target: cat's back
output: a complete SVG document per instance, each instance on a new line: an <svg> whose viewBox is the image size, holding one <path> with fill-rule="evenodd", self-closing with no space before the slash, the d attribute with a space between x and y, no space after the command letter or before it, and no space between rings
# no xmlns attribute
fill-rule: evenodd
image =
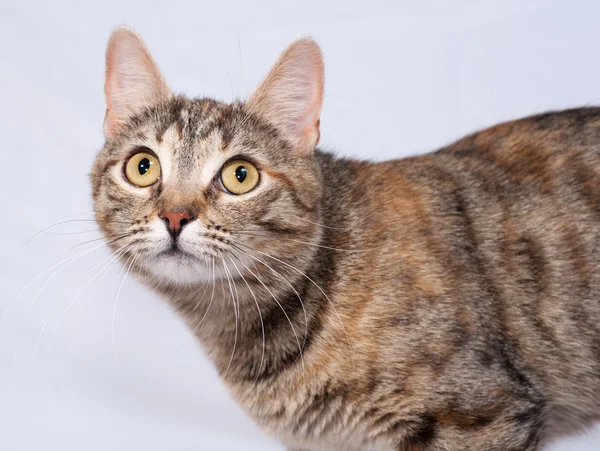
<svg viewBox="0 0 600 451"><path fill-rule="evenodd" d="M374 174L394 168L399 174L420 176L423 183L428 184L446 178L453 173L459 177L464 173L479 174L499 183L509 191L520 189L536 189L546 194L560 194L561 188L593 183L600 174L600 108L588 107L540 114L496 125L469 135L433 153L376 164L370 167ZM434 169L442 166L449 174Z"/></svg>
<svg viewBox="0 0 600 451"><path fill-rule="evenodd" d="M406 386L421 386L422 380L430 380L422 397L451 392L466 406L491 387L500 386L508 393L530 393L534 404L548 402L558 406L552 414L556 419L569 410L591 418L598 413L599 403L594 395L600 390L600 108L586 108L535 116L495 126L469 136L431 154L382 163L366 164L327 162L340 165L327 197L339 193L327 208L332 224L349 224L353 232L332 234L332 247L366 250L339 256L338 265L349 283L340 282L339 299L352 299L351 314L358 312L370 318L365 329L349 332L354 336L369 335L369 328L377 327L380 360L411 368L426 368L417 376L402 373Z"/></svg>
<svg viewBox="0 0 600 451"><path fill-rule="evenodd" d="M600 163L600 108L590 107L541 114L497 125L468 136L440 150L438 154L449 156L469 158L476 160L479 166L493 167L496 172L504 176L505 181L514 185L534 186L546 193L558 193L561 187L577 185L588 182L598 176L598 172L592 173Z"/></svg>
<svg viewBox="0 0 600 451"><path fill-rule="evenodd" d="M461 218L470 222L492 217L496 222L527 223L562 219L577 223L572 225L585 234L585 225L595 225L600 219L600 108L581 108L537 115L497 125L465 137L433 153L380 163L358 165L354 168L355 180L352 184L356 193L354 199L373 208L375 219L386 221L419 220L420 228L429 221ZM595 227L590 227L589 232L595 235ZM560 229L568 228L568 224L561 224Z"/></svg>

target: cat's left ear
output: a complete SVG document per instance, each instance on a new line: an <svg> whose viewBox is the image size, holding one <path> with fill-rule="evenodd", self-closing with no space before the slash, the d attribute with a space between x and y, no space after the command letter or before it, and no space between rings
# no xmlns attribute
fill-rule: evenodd
<svg viewBox="0 0 600 451"><path fill-rule="evenodd" d="M109 39L106 52L106 73L104 90L107 110L104 125L104 130L107 137L113 137L119 132L130 117L140 112L146 107L171 99L172 94L169 88L141 37L133 30L122 25L114 30Z"/></svg>
<svg viewBox="0 0 600 451"><path fill-rule="evenodd" d="M320 48L313 40L305 38L293 42L281 55L265 79L252 95L246 104L250 111L259 115L276 127L282 134L294 147L299 154L307 154L313 151L320 138L320 114L323 102L324 80L324 67L322 54Z"/></svg>

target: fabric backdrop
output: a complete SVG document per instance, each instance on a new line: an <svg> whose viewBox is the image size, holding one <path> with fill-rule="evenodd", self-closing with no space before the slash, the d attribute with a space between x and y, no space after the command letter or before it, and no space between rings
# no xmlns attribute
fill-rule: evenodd
<svg viewBox="0 0 600 451"><path fill-rule="evenodd" d="M600 2L505 1L271 1L65 1L0 0L0 423L0 450L281 450L235 407L192 335L167 305L123 275L117 265L94 279L109 255L100 241L74 246L100 237L92 219L88 173L96 152L102 145L104 47L111 28L124 22L140 31L174 90L196 96L208 95L225 100L247 97L284 47L295 38L310 34L322 45L326 62L326 93L322 121L322 146L343 155L379 160L429 151L475 130L502 121L542 111L600 102ZM592 431L587 435L563 440L550 448L556 450L600 450L600 433ZM59 266L28 282L53 265L87 248L91 251L58 273ZM74 219L82 220L61 224L33 237L35 231L55 223Z"/></svg>

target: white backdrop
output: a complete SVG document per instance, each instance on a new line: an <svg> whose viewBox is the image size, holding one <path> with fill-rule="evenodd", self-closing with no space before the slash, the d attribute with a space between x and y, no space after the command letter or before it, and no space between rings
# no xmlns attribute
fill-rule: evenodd
<svg viewBox="0 0 600 451"><path fill-rule="evenodd" d="M0 0L0 373L0 450L280 450L233 405L196 342L168 306L124 276L117 267L92 280L108 253L101 246L55 274L57 266L16 295L32 278L52 265L102 241L71 248L75 244L100 237L92 222L80 221L59 225L27 242L36 230L60 221L92 218L88 173L95 154L102 144L104 46L111 28L123 22L136 28L143 36L175 91L227 100L248 95L289 41L310 34L322 44L326 62L326 97L322 120L322 145L341 154L379 160L432 150L475 129L535 112L600 102L600 6L598 2L503 1L323 1L297 2L223 1L42 1ZM553 444L552 450L600 450L599 431Z"/></svg>

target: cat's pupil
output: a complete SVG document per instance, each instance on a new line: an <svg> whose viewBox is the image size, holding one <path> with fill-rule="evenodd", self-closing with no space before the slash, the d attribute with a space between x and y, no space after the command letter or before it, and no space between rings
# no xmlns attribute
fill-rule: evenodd
<svg viewBox="0 0 600 451"><path fill-rule="evenodd" d="M239 183L243 183L247 177L247 169L243 166L238 166L235 171L235 176Z"/></svg>
<svg viewBox="0 0 600 451"><path fill-rule="evenodd" d="M138 164L138 170L140 175L143 175L147 173L150 168L151 163L149 159L147 158L143 158Z"/></svg>

